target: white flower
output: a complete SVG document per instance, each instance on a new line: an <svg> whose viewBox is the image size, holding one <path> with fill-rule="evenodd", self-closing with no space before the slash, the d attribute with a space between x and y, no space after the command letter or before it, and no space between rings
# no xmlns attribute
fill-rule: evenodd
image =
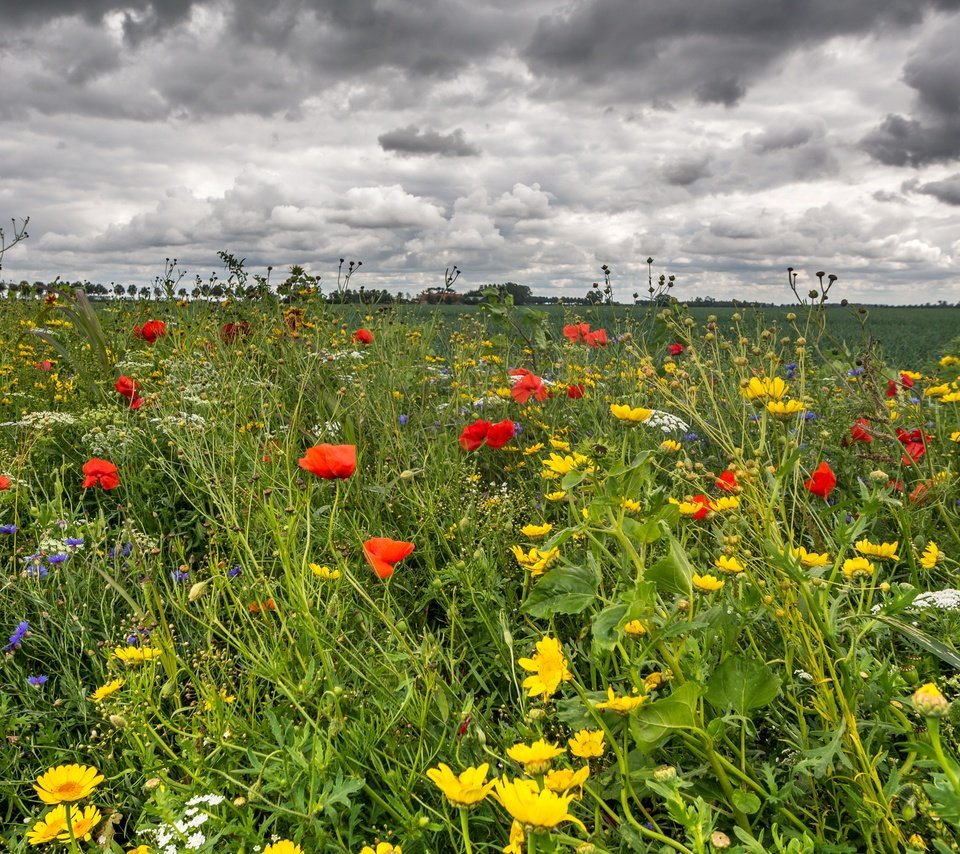
<svg viewBox="0 0 960 854"><path fill-rule="evenodd" d="M205 834L198 832L188 838L186 844L189 849L198 849L206 840Z"/></svg>
<svg viewBox="0 0 960 854"><path fill-rule="evenodd" d="M920 594L914 600L912 604L914 608L923 610L932 608L942 610L960 610L960 590L948 588L940 591L931 591Z"/></svg>
<svg viewBox="0 0 960 854"><path fill-rule="evenodd" d="M651 415L643 423L646 425L660 428L663 432L667 433L675 431L689 432L689 426L681 419L673 414L657 410L651 410Z"/></svg>

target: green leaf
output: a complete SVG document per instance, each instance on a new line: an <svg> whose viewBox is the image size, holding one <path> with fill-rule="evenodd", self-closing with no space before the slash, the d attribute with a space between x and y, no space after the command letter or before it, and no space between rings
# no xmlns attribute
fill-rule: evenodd
<svg viewBox="0 0 960 854"><path fill-rule="evenodd" d="M740 656L729 656L714 671L707 683L706 699L713 707L721 710L730 709L741 715L745 715L750 710L764 707L773 701L780 689L780 678L760 661Z"/></svg>
<svg viewBox="0 0 960 854"><path fill-rule="evenodd" d="M593 618L592 628L594 648L605 651L611 650L619 639L620 635L618 628L629 607L625 604L614 604L606 607Z"/></svg>
<svg viewBox="0 0 960 854"><path fill-rule="evenodd" d="M661 538L664 532L656 518L647 519L643 522L628 517L623 519L622 528L624 532L630 540L645 544L650 544L655 542Z"/></svg>
<svg viewBox="0 0 960 854"><path fill-rule="evenodd" d="M751 815L759 811L762 803L755 793L740 790L734 790L731 795L731 799L733 807L747 815Z"/></svg>
<svg viewBox="0 0 960 854"><path fill-rule="evenodd" d="M641 707L631 716L630 725L634 741L640 750L651 750L663 743L678 731L695 727L696 723L695 713L697 700L701 691L700 685L693 682L686 682L678 687L668 696Z"/></svg>
<svg viewBox="0 0 960 854"><path fill-rule="evenodd" d="M645 577L655 583L660 592L690 595L692 590L692 580L693 572L683 548L676 539L671 536L667 554L654 564L646 569Z"/></svg>
<svg viewBox="0 0 960 854"><path fill-rule="evenodd" d="M960 670L960 655L954 649L931 637L915 627L889 616L882 614L875 614L875 619L895 629L909 638L923 648L954 668Z"/></svg>
<svg viewBox="0 0 960 854"><path fill-rule="evenodd" d="M548 572L534 584L521 610L534 618L548 618L558 614L572 614L581 613L595 600L599 578L595 571L587 567L558 566Z"/></svg>

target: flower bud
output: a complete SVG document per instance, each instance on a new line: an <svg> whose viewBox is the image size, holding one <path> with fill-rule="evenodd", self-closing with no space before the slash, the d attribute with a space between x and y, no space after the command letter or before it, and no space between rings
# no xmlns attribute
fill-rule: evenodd
<svg viewBox="0 0 960 854"><path fill-rule="evenodd" d="M730 836L720 831L714 831L710 837L710 843L715 849L722 850L729 848L731 844Z"/></svg>
<svg viewBox="0 0 960 854"><path fill-rule="evenodd" d="M917 712L924 717L943 717L949 712L950 704L933 683L926 683L914 692L911 699Z"/></svg>
<svg viewBox="0 0 960 854"><path fill-rule="evenodd" d="M677 772L675 766L663 765L656 768L653 773L654 780L658 782L671 782L675 780L677 776Z"/></svg>
<svg viewBox="0 0 960 854"><path fill-rule="evenodd" d="M202 596L209 585L210 581L207 579L192 585L188 593L188 602L194 602Z"/></svg>

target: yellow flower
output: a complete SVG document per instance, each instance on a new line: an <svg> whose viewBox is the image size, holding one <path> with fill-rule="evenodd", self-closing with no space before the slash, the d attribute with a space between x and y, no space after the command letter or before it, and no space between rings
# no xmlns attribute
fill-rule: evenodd
<svg viewBox="0 0 960 854"><path fill-rule="evenodd" d="M711 500L711 508L714 512L719 513L735 509L739 507L740 503L739 497L735 496L721 496Z"/></svg>
<svg viewBox="0 0 960 854"><path fill-rule="evenodd" d="M525 840L524 826L520 822L513 820L511 827L509 843L502 849L505 854L523 854L523 844Z"/></svg>
<svg viewBox="0 0 960 854"><path fill-rule="evenodd" d="M638 637L646 634L646 629L639 619L634 619L625 624L623 628L626 634L633 637Z"/></svg>
<svg viewBox="0 0 960 854"><path fill-rule="evenodd" d="M582 729L575 733L568 741L571 754L579 758L596 758L602 756L605 748L604 741L605 733L601 730Z"/></svg>
<svg viewBox="0 0 960 854"><path fill-rule="evenodd" d="M544 495L545 499L552 502L556 502L564 500L567 496L567 492L562 490L551 492Z"/></svg>
<svg viewBox="0 0 960 854"><path fill-rule="evenodd" d="M299 845L294 843L290 840L284 839L267 846L264 850L262 854L303 854L303 849Z"/></svg>
<svg viewBox="0 0 960 854"><path fill-rule="evenodd" d="M734 575L741 573L746 569L734 556L721 555L715 560L714 564L716 567L729 574Z"/></svg>
<svg viewBox="0 0 960 854"><path fill-rule="evenodd" d="M544 739L540 739L529 745L519 743L506 750L508 756L524 766L524 771L529 774L541 774L547 769L554 758L564 753L564 749L556 745L547 743Z"/></svg>
<svg viewBox="0 0 960 854"><path fill-rule="evenodd" d="M523 454L529 456L537 453L542 450L544 447L543 443L537 443L527 447L523 450Z"/></svg>
<svg viewBox="0 0 960 854"><path fill-rule="evenodd" d="M401 848L399 845L395 846L387 842L379 842L375 849L369 846L365 846L361 851L360 854L402 854Z"/></svg>
<svg viewBox="0 0 960 854"><path fill-rule="evenodd" d="M553 525L549 523L544 523L539 525L535 524L527 524L521 528L521 532L525 537L533 539L545 536L553 529Z"/></svg>
<svg viewBox="0 0 960 854"><path fill-rule="evenodd" d="M905 370L901 370L899 373L901 377L906 377L914 381L922 379L922 374L914 371Z"/></svg>
<svg viewBox="0 0 960 854"><path fill-rule="evenodd" d="M555 547L545 551L541 551L534 547L525 553L521 546L511 546L511 551L520 565L531 572L533 577L543 574L546 569L559 555L559 548Z"/></svg>
<svg viewBox="0 0 960 854"><path fill-rule="evenodd" d="M922 836L913 832L907 841L907 845L912 848L922 851L929 850Z"/></svg>
<svg viewBox="0 0 960 854"><path fill-rule="evenodd" d="M235 695L228 694L227 688L223 687L218 690L217 696L222 704L229 704L235 702L236 698ZM215 707L215 701L207 697L203 702L204 711L212 711Z"/></svg>
<svg viewBox="0 0 960 854"><path fill-rule="evenodd" d="M960 364L960 358L954 355L944 355L939 361L940 366L945 367L953 366Z"/></svg>
<svg viewBox="0 0 960 854"><path fill-rule="evenodd" d="M95 767L72 764L56 766L38 777L34 789L45 804L56 804L77 801L89 796L96 786L103 782L104 778Z"/></svg>
<svg viewBox="0 0 960 854"><path fill-rule="evenodd" d="M89 841L92 835L93 830L99 823L102 817L98 807L90 805L84 808L82 813L77 809L71 806L71 818L73 838L79 841ZM68 829L58 835L58 840L64 842L71 842L71 835Z"/></svg>
<svg viewBox="0 0 960 854"><path fill-rule="evenodd" d="M469 808L483 801L492 789L496 781L486 782L486 776L489 766L486 762L478 767L470 767L466 769L457 777L445 763L440 763L437 768L431 768L425 774L443 793L452 805L459 808Z"/></svg>
<svg viewBox="0 0 960 854"><path fill-rule="evenodd" d="M27 832L26 839L32 845L38 845L54 841L67 827L66 805L60 804L48 813ZM73 820L79 816L79 812L75 807L71 807Z"/></svg>
<svg viewBox="0 0 960 854"><path fill-rule="evenodd" d="M718 591L724 586L725 582L710 574L702 575L698 573L694 573L692 579L692 583L697 590L704 593L712 593Z"/></svg>
<svg viewBox="0 0 960 854"><path fill-rule="evenodd" d="M680 451L682 447L681 443L671 439L666 439L660 443L659 450L666 453L674 453Z"/></svg>
<svg viewBox="0 0 960 854"><path fill-rule="evenodd" d="M555 449L564 451L569 452L571 448L570 443L564 440L557 439L550 437L549 442L550 446Z"/></svg>
<svg viewBox="0 0 960 854"><path fill-rule="evenodd" d="M548 457L542 460L545 470L544 477L555 477L564 475L576 470L588 473L594 471L594 466L589 464L589 458L579 453L562 456L552 452Z"/></svg>
<svg viewBox="0 0 960 854"><path fill-rule="evenodd" d="M341 576L341 571L338 569L332 569L328 566L314 563L310 563L309 568L314 575L322 580L338 580Z"/></svg>
<svg viewBox="0 0 960 854"><path fill-rule="evenodd" d="M561 682L570 681L573 677L568 668L561 644L557 639L547 636L536 643L536 652L532 658L521 658L518 662L521 667L534 674L523 680L522 686L528 690L528 696L533 697L542 696L544 703L556 692Z"/></svg>
<svg viewBox="0 0 960 854"><path fill-rule="evenodd" d="M151 849L146 845L140 845L135 848L129 850L125 854L151 854Z"/></svg>
<svg viewBox="0 0 960 854"><path fill-rule="evenodd" d="M634 423L642 423L649 419L652 414L652 410L638 407L635 408L628 405L618 404L611 404L610 409L611 413L619 420Z"/></svg>
<svg viewBox="0 0 960 854"><path fill-rule="evenodd" d="M924 390L924 395L931 397L939 397L947 394L951 392L951 385L947 383L930 387Z"/></svg>
<svg viewBox="0 0 960 854"><path fill-rule="evenodd" d="M934 683L926 683L914 692L911 699L916 710L925 717L942 717L948 713L950 704L939 690Z"/></svg>
<svg viewBox="0 0 960 854"><path fill-rule="evenodd" d="M953 391L948 394L946 394L940 397L940 401L944 403L953 403L960 402L960 391Z"/></svg>
<svg viewBox="0 0 960 854"><path fill-rule="evenodd" d="M875 568L874 564L864 557L856 557L845 560L842 566L842 571L845 577L849 580L859 576L869 577L873 575Z"/></svg>
<svg viewBox="0 0 960 854"><path fill-rule="evenodd" d="M778 377L761 379L753 376L747 383L741 386L741 393L744 398L750 401L762 399L773 401L780 401L786 393L788 388L784 380Z"/></svg>
<svg viewBox="0 0 960 854"><path fill-rule="evenodd" d="M642 511L642 505L637 501L627 498L623 498L621 501L621 505L627 512L634 513L638 513Z"/></svg>
<svg viewBox="0 0 960 854"><path fill-rule="evenodd" d="M804 412L806 408L802 402L793 399L783 401L777 400L771 400L766 403L766 410L776 417L781 417L786 418Z"/></svg>
<svg viewBox="0 0 960 854"><path fill-rule="evenodd" d="M614 711L619 714L627 714L644 703L647 699L645 695L637 695L617 697L614 692L612 686L608 686L608 700L594 704L597 709Z"/></svg>
<svg viewBox="0 0 960 854"><path fill-rule="evenodd" d="M922 554L920 563L923 568L929 570L934 568L942 561L944 554L933 541L929 541L926 546Z"/></svg>
<svg viewBox="0 0 960 854"><path fill-rule="evenodd" d="M115 656L128 666L136 666L159 657L162 655L162 650L154 647L143 647L129 646L127 647L117 647L114 651Z"/></svg>
<svg viewBox="0 0 960 854"><path fill-rule="evenodd" d="M830 557L828 553L821 553L809 552L802 546L795 549L791 548L790 551L791 556L798 559L801 565L806 568L814 568L826 566L830 561Z"/></svg>
<svg viewBox="0 0 960 854"><path fill-rule="evenodd" d="M648 693L658 689L666 679L671 678L672 674L669 670L665 673L658 671L654 671L644 678L644 687L646 692Z"/></svg>
<svg viewBox="0 0 960 854"><path fill-rule="evenodd" d="M955 443L960 443L960 431L952 431L949 437L950 441L957 442Z"/></svg>
<svg viewBox="0 0 960 854"><path fill-rule="evenodd" d="M566 792L573 788L581 789L589 775L589 766L585 765L576 771L569 769L555 769L548 772L544 777L544 786L548 789L555 792Z"/></svg>
<svg viewBox="0 0 960 854"><path fill-rule="evenodd" d="M96 689L93 693L90 698L93 702L98 703L119 691L125 680L117 678Z"/></svg>
<svg viewBox="0 0 960 854"><path fill-rule="evenodd" d="M570 802L574 799L572 795L558 795L548 789L541 790L535 780L519 779L509 781L505 777L497 782L495 790L497 798L510 815L523 826L542 832L552 829L562 822L570 820L580 824L568 811Z"/></svg>
<svg viewBox="0 0 960 854"><path fill-rule="evenodd" d="M865 538L855 543L855 549L862 555L884 560L899 560L899 556L897 553L899 542L897 541L890 543L885 542L878 544L873 543Z"/></svg>

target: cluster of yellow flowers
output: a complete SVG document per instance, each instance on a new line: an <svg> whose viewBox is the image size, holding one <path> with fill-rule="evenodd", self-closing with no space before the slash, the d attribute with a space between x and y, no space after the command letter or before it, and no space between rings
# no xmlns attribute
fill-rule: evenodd
<svg viewBox="0 0 960 854"><path fill-rule="evenodd" d="M71 764L58 766L49 769L38 777L34 789L45 804L56 806L27 832L27 840L32 846L54 841L69 842L90 840L94 829L102 818L97 806L90 805L82 809L73 804L87 798L104 779L96 768L84 765Z"/></svg>

